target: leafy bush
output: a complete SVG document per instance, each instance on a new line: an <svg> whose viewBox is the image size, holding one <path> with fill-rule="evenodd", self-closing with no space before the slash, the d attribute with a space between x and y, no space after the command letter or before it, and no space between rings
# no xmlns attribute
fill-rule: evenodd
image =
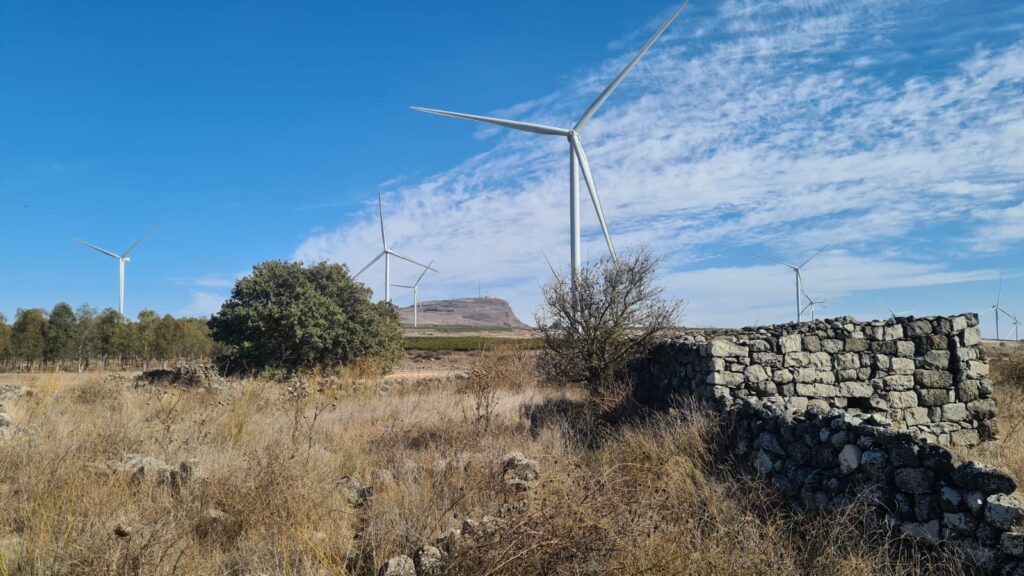
<svg viewBox="0 0 1024 576"><path fill-rule="evenodd" d="M307 267L301 263L274 260L257 265L250 275L239 280L233 288L231 296L209 323L215 340L228 346L229 351L222 359L222 365L231 372L253 372L268 369L282 369L290 373L305 369L320 368L333 369L367 357L379 360L384 368L392 366L402 354L402 338L397 309L388 302L371 303L372 290L354 281L344 265L321 263Z"/></svg>

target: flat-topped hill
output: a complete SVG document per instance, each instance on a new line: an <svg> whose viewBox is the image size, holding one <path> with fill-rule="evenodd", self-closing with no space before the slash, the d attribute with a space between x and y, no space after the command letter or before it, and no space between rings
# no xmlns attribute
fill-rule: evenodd
<svg viewBox="0 0 1024 576"><path fill-rule="evenodd" d="M507 301L497 298L483 297L428 301L420 303L418 326L492 328L526 328L525 324L518 319ZM400 310L399 320L403 326L411 326L413 322L413 308L409 306Z"/></svg>

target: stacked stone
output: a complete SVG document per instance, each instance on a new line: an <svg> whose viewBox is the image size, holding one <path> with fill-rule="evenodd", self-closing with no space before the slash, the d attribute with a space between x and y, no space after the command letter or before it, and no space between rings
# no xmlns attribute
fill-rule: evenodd
<svg viewBox="0 0 1024 576"><path fill-rule="evenodd" d="M825 416L812 412L783 412L773 405L756 400L734 402L729 411L734 427L729 437L737 454L749 458L758 472L772 479L798 506L827 511L847 504L856 497L875 502L881 519L898 533L932 542L957 542L978 565L991 571L1003 566L1007 573L1024 569L1024 503L1010 495L1016 488L1016 482L1004 471L974 462L957 463L955 457L943 447L923 442L908 432L855 423L835 409Z"/></svg>
<svg viewBox="0 0 1024 576"><path fill-rule="evenodd" d="M996 409L975 313L952 317L906 318L860 323L849 317L714 334L685 334L664 345L638 374L638 398L655 404L676 394L710 397L726 404L736 400L756 399L786 409L826 411L839 408L851 418L913 431L927 441L947 446L971 446L993 437Z"/></svg>

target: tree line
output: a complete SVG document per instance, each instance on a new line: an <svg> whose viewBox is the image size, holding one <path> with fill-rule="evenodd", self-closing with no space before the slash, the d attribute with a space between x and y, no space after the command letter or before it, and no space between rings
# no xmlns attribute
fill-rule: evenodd
<svg viewBox="0 0 1024 576"><path fill-rule="evenodd" d="M147 368L152 365L204 361L213 357L218 352L205 319L162 316L151 310L141 311L135 321L126 318L117 311L109 308L99 311L87 305L80 306L77 311L63 301L48 311L40 308L19 309L12 324L0 313L0 370L30 371L40 369L78 370L138 367Z"/></svg>

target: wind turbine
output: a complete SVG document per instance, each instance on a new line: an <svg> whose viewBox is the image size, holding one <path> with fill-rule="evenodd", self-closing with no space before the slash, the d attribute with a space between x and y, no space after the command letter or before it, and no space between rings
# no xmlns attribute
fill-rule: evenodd
<svg viewBox="0 0 1024 576"><path fill-rule="evenodd" d="M391 250L388 245L385 232L381 193L378 191L378 201L381 233L383 246L383 251L370 261L366 266L353 276L353 280L356 278L380 259L384 256L385 262L385 301L391 302L390 289L391 285L390 280L390 257L394 256L424 268L424 272L427 270L438 272L429 265L425 265L417 261Z"/></svg>
<svg viewBox="0 0 1024 576"><path fill-rule="evenodd" d="M411 289L413 290L414 302L413 310L414 320L414 328L418 326L418 305L419 285L428 270L433 269L429 267L432 265L433 261L430 261L427 266L423 270L413 285L394 284L393 286Z"/></svg>
<svg viewBox="0 0 1024 576"><path fill-rule="evenodd" d="M118 260L119 266L119 304L118 311L123 316L124 312L125 274L125 264L130 261L129 254L145 240L155 233L159 227L158 225L145 234L129 247L124 253L119 255L84 241L77 239L74 240L80 244L93 249L103 254Z"/></svg>
<svg viewBox="0 0 1024 576"><path fill-rule="evenodd" d="M818 299L816 300L812 298L801 288L801 292L808 303L804 306L803 311L809 310L810 314L810 321L814 322L814 314L815 306L817 305L826 303L828 301L825 299Z"/></svg>
<svg viewBox="0 0 1024 576"><path fill-rule="evenodd" d="M676 19L687 4L687 0L682 3L587 109L572 128L567 129L532 123L412 106L414 110L434 114L482 122L521 131L550 136L559 136L567 139L569 148L570 234L572 277L573 285L580 269L580 214L579 173L581 169L599 222L611 256L615 261L616 253L605 219L602 206L590 166L581 141L580 132L597 112L636 64Z"/></svg>
<svg viewBox="0 0 1024 576"><path fill-rule="evenodd" d="M830 242L816 252L809 258L800 264L795 265L755 254L750 254L757 258L783 265L794 271L795 277L796 310L797 316L797 323L801 322L801 318L803 309L801 305L801 295L803 292L802 273L802 269L822 252L834 243Z"/></svg>
<svg viewBox="0 0 1024 576"><path fill-rule="evenodd" d="M904 316L914 311L910 310L905 311L897 312L892 309L887 302L880 297L876 297L878 300L886 309L890 314L890 318L893 319Z"/></svg>
<svg viewBox="0 0 1024 576"><path fill-rule="evenodd" d="M1014 319L1015 324L1016 322L1016 317L1005 310L1001 306L1002 273L999 277L999 285L997 293L997 298L995 304L988 309L994 312L996 333L996 340L1002 340L1002 334L1000 331L1000 312Z"/></svg>

